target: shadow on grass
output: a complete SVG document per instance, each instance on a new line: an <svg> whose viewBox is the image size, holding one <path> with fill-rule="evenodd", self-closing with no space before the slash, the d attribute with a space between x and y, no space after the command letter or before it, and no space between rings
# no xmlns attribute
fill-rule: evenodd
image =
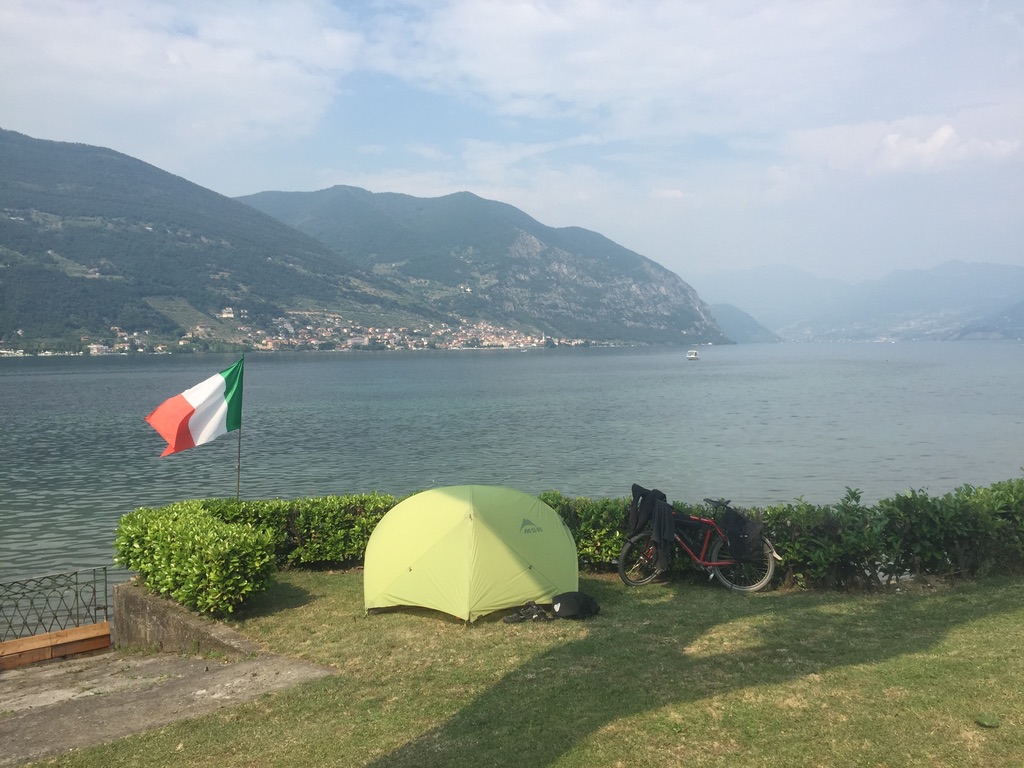
<svg viewBox="0 0 1024 768"><path fill-rule="evenodd" d="M603 608L600 616L586 621L587 636L555 647L515 669L447 721L370 764L373 768L550 765L610 724L672 705L683 705L751 686L775 685L846 666L876 663L931 648L956 626L989 615L1020 609L1008 590L986 591L984 585L964 585L946 594L892 596L858 601L848 611L831 596L802 594L749 597L675 582L631 591L610 582L587 582L583 589L596 595ZM744 628L734 636L722 622L738 618ZM735 602L719 609L727 601L747 601L738 612ZM638 609L634 601L648 603L650 610ZM626 612L637 618L623 622ZM614 616L616 604L621 606L620 616Z"/></svg>
<svg viewBox="0 0 1024 768"><path fill-rule="evenodd" d="M310 592L303 588L280 580L275 578L266 590L250 597L243 605L233 618L239 621L267 616L293 609L309 604L314 598Z"/></svg>

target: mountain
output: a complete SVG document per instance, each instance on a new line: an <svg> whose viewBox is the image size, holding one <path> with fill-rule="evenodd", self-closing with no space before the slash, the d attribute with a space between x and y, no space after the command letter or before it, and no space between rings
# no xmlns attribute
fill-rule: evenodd
<svg viewBox="0 0 1024 768"><path fill-rule="evenodd" d="M344 185L314 192L265 192L237 199L313 237L367 271L413 286L433 308L462 318L537 328L546 333L582 338L682 344L727 342L707 307L694 290L674 273L594 232L575 227L551 228L509 205L464 192L428 199L393 193L373 193Z"/></svg>
<svg viewBox="0 0 1024 768"><path fill-rule="evenodd" d="M1000 311L986 316L961 328L953 337L958 340L981 339L1024 339L1024 300Z"/></svg>
<svg viewBox="0 0 1024 768"><path fill-rule="evenodd" d="M774 332L825 312L849 292L851 286L843 281L823 279L806 272L787 266L764 266L745 270L732 270L709 273L691 281L701 296L712 305L727 304L737 307L754 318L760 324Z"/></svg>
<svg viewBox="0 0 1024 768"><path fill-rule="evenodd" d="M767 329L755 320L752 316L729 304L715 304L710 306L714 317L719 326L728 338L739 344L752 343L776 343L782 341L781 337Z"/></svg>
<svg viewBox="0 0 1024 768"><path fill-rule="evenodd" d="M1024 297L1024 267L951 261L929 269L895 271L881 279L854 283L820 279L791 268L761 268L744 272L718 273L696 280L702 294L713 303L727 302L740 306L786 340L823 341L923 340L1018 337L1021 327L1012 310Z"/></svg>
<svg viewBox="0 0 1024 768"><path fill-rule="evenodd" d="M0 332L0 337L7 345L42 340L78 341L82 337L109 337L112 326L171 337L184 333L186 329L203 323L238 341L238 331L216 320L216 314L229 305L254 324L266 322L290 309L326 305L365 315L408 312L420 318L425 310L408 295L386 287L322 244L245 205L115 151L86 145L37 140L11 131L0 131Z"/></svg>
<svg viewBox="0 0 1024 768"><path fill-rule="evenodd" d="M425 339L437 328L456 328L471 323L507 325L556 337L634 343L687 343L727 341L694 291L673 273L591 231L546 228L516 209L465 193L432 200L343 188L289 197L305 226L295 227L244 203L223 196L111 149L41 140L0 129L0 347L81 350L86 341L128 336L177 342L179 337L270 347L302 337L315 346L323 342L327 323L369 336L376 326L408 326ZM326 214L303 210L306 201L327 201L340 196ZM263 202L286 199L278 193L266 193ZM299 231L317 220L321 231Z"/></svg>

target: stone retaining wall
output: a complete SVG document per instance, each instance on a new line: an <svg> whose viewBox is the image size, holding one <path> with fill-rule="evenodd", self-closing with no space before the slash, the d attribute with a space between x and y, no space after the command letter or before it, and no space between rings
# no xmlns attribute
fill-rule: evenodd
<svg viewBox="0 0 1024 768"><path fill-rule="evenodd" d="M191 655L220 655L233 659L253 656L261 652L259 646L219 623L201 616L166 598L154 594L133 580L114 586L114 643L117 648Z"/></svg>

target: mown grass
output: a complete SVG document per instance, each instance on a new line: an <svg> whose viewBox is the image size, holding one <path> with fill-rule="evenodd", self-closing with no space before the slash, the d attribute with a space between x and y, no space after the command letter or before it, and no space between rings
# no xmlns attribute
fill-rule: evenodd
<svg viewBox="0 0 1024 768"><path fill-rule="evenodd" d="M1021 766L1024 755L1024 580L998 580L880 594L777 592L741 596L701 582L684 580L630 590L613 577L583 576L580 585L603 605L600 616L588 620L505 625L497 616L469 625L426 611L399 611L363 617L361 573L294 572L279 574L273 587L232 623L274 651L332 666L338 674L238 707L56 760L53 764L73 766L370 766L377 768L444 766L727 766ZM982 713L998 720L998 728L976 723Z"/></svg>

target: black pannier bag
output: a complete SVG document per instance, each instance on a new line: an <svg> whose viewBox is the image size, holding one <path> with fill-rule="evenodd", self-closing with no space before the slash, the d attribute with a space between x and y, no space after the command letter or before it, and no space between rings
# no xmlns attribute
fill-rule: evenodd
<svg viewBox="0 0 1024 768"><path fill-rule="evenodd" d="M594 598L584 592L576 591L563 593L552 597L552 606L555 616L559 618L580 619L599 614L600 606Z"/></svg>
<svg viewBox="0 0 1024 768"><path fill-rule="evenodd" d="M761 551L763 545L761 540L764 526L762 522L748 516L728 506L723 515L723 528L728 539L729 551L732 556L738 560L747 560L756 557Z"/></svg>

